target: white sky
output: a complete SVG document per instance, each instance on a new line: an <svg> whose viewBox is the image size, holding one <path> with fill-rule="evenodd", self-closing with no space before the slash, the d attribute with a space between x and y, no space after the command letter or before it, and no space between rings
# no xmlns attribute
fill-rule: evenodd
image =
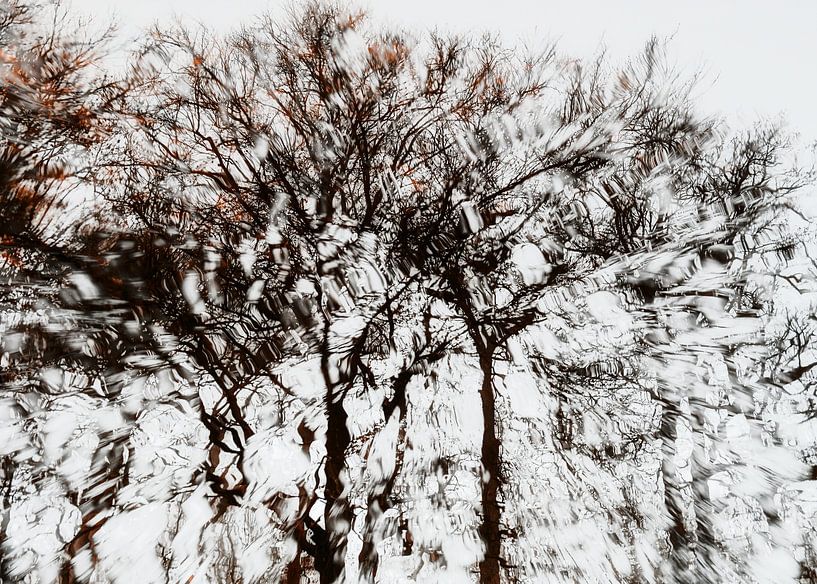
<svg viewBox="0 0 817 584"><path fill-rule="evenodd" d="M701 87L700 102L705 111L722 112L736 124L750 123L759 116L773 116L784 112L792 128L800 131L805 142L817 141L817 0L582 0L563 1L537 0L369 0L356 5L367 7L374 18L390 23L424 28L437 27L456 31L495 30L510 42L522 39L538 45L542 38L558 39L562 50L580 56L592 55L603 43L612 58L621 58L638 51L651 34L673 37L670 48L672 58L682 67L704 67L710 81ZM73 7L102 19L115 14L125 34L135 38L141 29L155 21L169 21L175 16L225 31L265 10L277 12L290 1L276 0L73 0Z"/></svg>

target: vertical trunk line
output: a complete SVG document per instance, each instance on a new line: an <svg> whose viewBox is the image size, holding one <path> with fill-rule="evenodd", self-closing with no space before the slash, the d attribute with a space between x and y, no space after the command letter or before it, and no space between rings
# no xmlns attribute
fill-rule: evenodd
<svg viewBox="0 0 817 584"><path fill-rule="evenodd" d="M660 430L662 442L663 457L662 466L662 478L664 489L664 502L670 520L670 524L667 529L671 549L669 554L672 564L672 572L683 581L683 574L691 576L690 572L693 562L694 534L690 533L687 526L682 497L682 488L674 460L677 450L677 426L681 413L677 403L671 398L667 398L662 405L661 426Z"/></svg>
<svg viewBox="0 0 817 584"><path fill-rule="evenodd" d="M483 377L480 392L483 420L483 434L481 450L481 459L483 471L486 475L482 481L481 499L483 516L479 529L479 534L485 546L485 554L479 565L480 573L480 584L500 584L501 535L500 530L501 512L498 501L498 495L501 484L500 447L496 426L495 397L493 383L493 347L486 347L480 353L480 367Z"/></svg>
<svg viewBox="0 0 817 584"><path fill-rule="evenodd" d="M326 482L324 490L325 506L324 512L325 540L316 546L315 562L320 578L320 584L333 584L341 580L344 572L347 543L347 536L353 520L353 512L345 493L342 475L346 465L345 455L351 441L351 436L347 426L348 415L343 405L342 381L333 382L332 378L327 320L325 335L327 342L321 357L321 367L326 386L325 403L327 418L326 451L326 461L324 467ZM338 371L337 375L342 377L342 372Z"/></svg>
<svg viewBox="0 0 817 584"><path fill-rule="evenodd" d="M285 570L284 581L287 584L300 584L302 572L301 563L301 554L300 545L298 545L295 556L287 565Z"/></svg>
<svg viewBox="0 0 817 584"><path fill-rule="evenodd" d="M401 443L405 433L403 425L406 417L406 409L407 405L406 390L413 373L411 370L405 370L398 375L394 382L394 397L383 405L385 422L388 423L395 410L399 410L398 429L395 457L395 464L390 476L373 487L369 494L367 512L364 529L362 550L359 555L359 560L361 579L366 582L371 583L375 581L379 565L379 555L377 551L377 524L384 513L392 506L390 498L402 466Z"/></svg>

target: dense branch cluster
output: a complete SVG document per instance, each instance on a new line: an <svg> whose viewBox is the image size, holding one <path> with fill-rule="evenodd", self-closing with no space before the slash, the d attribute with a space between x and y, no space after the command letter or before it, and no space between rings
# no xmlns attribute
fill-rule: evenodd
<svg viewBox="0 0 817 584"><path fill-rule="evenodd" d="M510 50L494 39L412 34L384 28L364 15L333 4L306 3L283 20L269 16L227 36L182 28L156 29L122 72L104 72L98 46L58 8L12 0L0 7L0 441L2 579L11 582L706 582L797 582L817 577L813 499L817 442L812 434L815 391L814 232L802 205L814 175L791 161L790 141L780 128L765 123L737 133L696 111L690 82L669 68L656 39L625 65L570 60L553 48L537 53Z"/></svg>

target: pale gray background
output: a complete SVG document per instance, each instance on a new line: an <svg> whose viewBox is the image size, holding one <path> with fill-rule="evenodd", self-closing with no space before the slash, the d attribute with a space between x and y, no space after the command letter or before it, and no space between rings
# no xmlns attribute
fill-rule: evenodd
<svg viewBox="0 0 817 584"><path fill-rule="evenodd" d="M758 0L593 0L556 2L528 0L415 0L411 1L371 0L356 5L367 8L375 18L389 23L454 30L496 30L509 42L520 40L541 44L542 37L558 39L561 48L578 56L592 55L603 44L612 58L620 58L638 51L651 34L673 37L669 51L676 63L686 68L703 67L708 81L700 86L699 99L704 110L723 112L732 123L745 124L759 117L785 113L791 128L800 131L805 142L817 141L817 0L762 1ZM102 19L116 15L124 34L133 39L141 29L155 21L168 22L177 16L185 21L197 21L220 30L228 30L264 10L281 11L286 4L278 0L237 0L225 2L210 0L73 0L73 7Z"/></svg>

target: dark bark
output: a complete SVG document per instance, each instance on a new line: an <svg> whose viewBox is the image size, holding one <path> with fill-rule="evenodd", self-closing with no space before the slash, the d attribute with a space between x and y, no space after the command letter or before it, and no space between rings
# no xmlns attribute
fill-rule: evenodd
<svg viewBox="0 0 817 584"><path fill-rule="evenodd" d="M296 552L295 556L287 565L284 576L284 582L287 584L300 584L302 575L301 558L300 547Z"/></svg>
<svg viewBox="0 0 817 584"><path fill-rule="evenodd" d="M315 553L315 565L318 572L321 584L331 584L340 581L344 572L347 541L347 535L353 520L353 512L344 490L343 476L346 465L346 452L351 442L351 436L347 426L348 415L343 405L343 399L347 391L348 383L337 380L337 377L346 378L348 372L341 371L341 366L333 371L328 343L329 335L329 325L328 320L324 328L324 344L321 360L321 369L326 386L325 405L327 418L326 453L324 469L326 480L324 488L324 536L316 538Z"/></svg>
<svg viewBox="0 0 817 584"><path fill-rule="evenodd" d="M500 522L502 517L498 498L501 482L500 442L497 436L495 413L495 398L493 382L493 350L489 346L480 353L480 366L483 378L480 393L483 421L483 434L481 452L481 461L485 475L482 482L481 500L483 517L478 531L485 546L484 559L479 563L481 584L500 584L501 540Z"/></svg>
<svg viewBox="0 0 817 584"><path fill-rule="evenodd" d="M337 582L343 573L348 533L353 519L352 509L344 491L343 474L345 467L345 454L351 440L347 425L348 416L341 401L327 403L328 427L326 441L326 456L325 471L326 477L324 522L327 535L324 549L318 549L316 560L321 584L328 584Z"/></svg>

